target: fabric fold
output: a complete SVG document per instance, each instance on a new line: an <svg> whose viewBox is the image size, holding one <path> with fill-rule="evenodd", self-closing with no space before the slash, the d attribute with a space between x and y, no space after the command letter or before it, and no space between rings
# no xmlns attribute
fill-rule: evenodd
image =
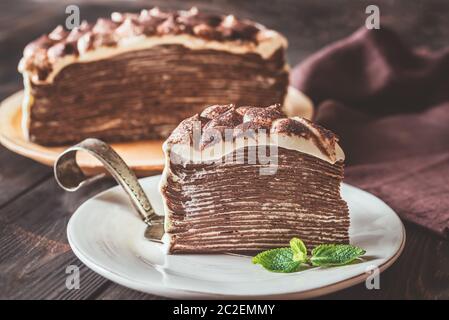
<svg viewBox="0 0 449 320"><path fill-rule="evenodd" d="M338 134L347 157L346 181L375 194L386 202L405 220L421 225L439 235L449 238L449 47L436 52L409 49L395 32L383 26L380 30L369 30L362 28L349 37L331 44L313 55L294 68L291 79L294 86L310 97L317 107L314 120Z"/></svg>

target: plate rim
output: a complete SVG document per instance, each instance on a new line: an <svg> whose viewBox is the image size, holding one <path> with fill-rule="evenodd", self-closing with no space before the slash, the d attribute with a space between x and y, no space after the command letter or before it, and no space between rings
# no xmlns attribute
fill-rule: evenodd
<svg viewBox="0 0 449 320"><path fill-rule="evenodd" d="M110 192L114 189L119 189L119 186L114 186L99 193L88 199L80 205L72 215L68 223L66 231L69 244L73 252L80 261L96 273L105 278L113 282L128 288L149 294L170 298L197 299L209 299L213 300L220 299L258 299L256 300L265 299L281 300L288 299L307 299L321 296L329 294L345 289L363 282L370 275L364 272L349 278L327 285L320 287L302 291L260 295L234 294L233 295L214 293L208 293L195 290L176 289L154 284L142 286L139 282L122 275L118 274L104 266L96 263L87 255L77 248L71 234L71 230L75 216L80 209L90 200L94 198L100 197L106 193ZM380 274L387 269L399 258L405 246L406 238L406 231L402 221L394 210L380 198L366 191L352 185L343 182L343 184L360 192L365 193L383 203L396 217L401 227L401 243L394 255L378 266ZM138 180L144 180L157 179L159 175L148 177Z"/></svg>

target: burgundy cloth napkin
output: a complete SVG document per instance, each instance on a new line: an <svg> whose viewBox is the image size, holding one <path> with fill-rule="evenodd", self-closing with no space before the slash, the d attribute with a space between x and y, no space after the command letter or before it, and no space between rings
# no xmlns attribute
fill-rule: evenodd
<svg viewBox="0 0 449 320"><path fill-rule="evenodd" d="M379 30L361 29L349 37L324 48L294 68L292 75L292 84L310 97L317 107L314 120L337 133L346 155L345 181L377 195L392 207L405 220L416 223L444 237L449 237L449 47L437 52L410 50L393 31L384 27Z"/></svg>

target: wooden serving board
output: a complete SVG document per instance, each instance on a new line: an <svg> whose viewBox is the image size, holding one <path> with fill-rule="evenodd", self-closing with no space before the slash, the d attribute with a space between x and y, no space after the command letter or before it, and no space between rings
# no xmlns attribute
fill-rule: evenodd
<svg viewBox="0 0 449 320"><path fill-rule="evenodd" d="M14 152L49 166L53 166L54 162L59 154L69 146L53 147L47 147L36 144L27 140L23 133L21 122L22 117L21 104L24 92L20 91L6 98L0 105L0 143L10 150ZM122 143L115 143L111 145L131 168L135 171L138 176L147 176L162 171L164 164L164 156L162 150L162 145L163 141L147 140L142 141ZM290 86L284 105L287 113L291 116L301 116L311 119L313 110L312 102L303 94ZM87 175L93 175L105 172L100 162L86 153L77 153L77 161L79 165Z"/></svg>

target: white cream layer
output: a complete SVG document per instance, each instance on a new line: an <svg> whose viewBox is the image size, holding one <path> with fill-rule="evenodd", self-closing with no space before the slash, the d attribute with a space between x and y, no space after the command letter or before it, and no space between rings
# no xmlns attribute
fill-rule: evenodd
<svg viewBox="0 0 449 320"><path fill-rule="evenodd" d="M83 48L78 48L80 55L69 55L50 62L53 62L53 69L44 81L40 81L36 76L26 70L25 71L24 60L19 63L19 71L24 74L29 74L32 81L37 84L52 83L56 75L66 66L73 63L83 63L105 59L127 52L146 49L160 45L175 44L182 45L190 49L195 50L207 49L230 52L236 54L256 53L266 60L281 47L287 48L287 39L274 30L263 30L258 33L258 44L250 42L236 41L223 41L209 40L186 34L184 35L172 35L154 36L148 37L144 35L128 38L120 39L116 47L100 47L93 50L86 50Z"/></svg>
<svg viewBox="0 0 449 320"><path fill-rule="evenodd" d="M308 138L282 133L259 134L252 137L240 137L232 141L225 141L212 144L202 150L193 147L190 143L170 144L164 142L163 150L167 157L169 157L169 153L173 152L180 156L185 160L194 162L209 161L219 159L241 148L256 146L272 146L291 150L295 150L315 157L323 160L332 164L345 159L344 152L337 142L334 147L326 146L324 141L323 146L330 154L324 153L318 145L316 140L320 141L321 137L312 138ZM314 135L319 135L315 128Z"/></svg>

